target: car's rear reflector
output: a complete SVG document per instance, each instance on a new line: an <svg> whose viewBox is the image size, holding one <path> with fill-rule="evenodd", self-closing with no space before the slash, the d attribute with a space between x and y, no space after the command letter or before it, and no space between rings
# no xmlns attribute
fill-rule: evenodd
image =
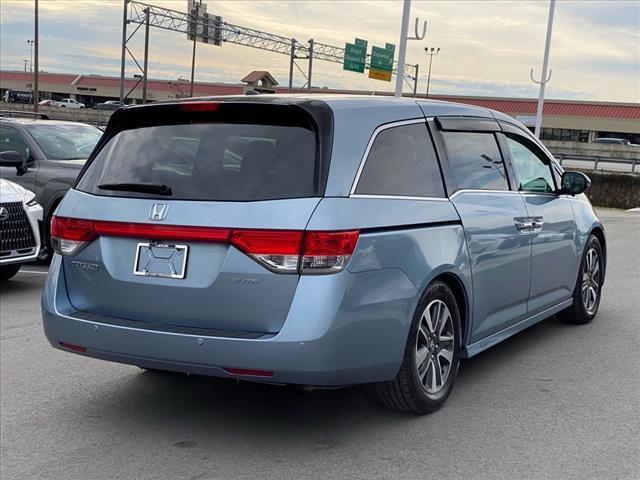
<svg viewBox="0 0 640 480"><path fill-rule="evenodd" d="M243 376L266 377L272 377L274 372L269 371L255 370L251 369L229 368L224 368L224 371L232 375Z"/></svg>
<svg viewBox="0 0 640 480"><path fill-rule="evenodd" d="M230 244L270 270L279 273L331 273L342 270L348 262L355 248L359 234L358 230L342 231L315 231L260 229L242 229L118 222L81 219L53 216L51 226L52 245L56 253L64 255L75 255L87 244L101 236L124 237L166 241L186 241Z"/></svg>
<svg viewBox="0 0 640 480"><path fill-rule="evenodd" d="M81 353L82 353L86 352L87 348L82 346L77 345L63 342L59 342L59 345L66 349Z"/></svg>

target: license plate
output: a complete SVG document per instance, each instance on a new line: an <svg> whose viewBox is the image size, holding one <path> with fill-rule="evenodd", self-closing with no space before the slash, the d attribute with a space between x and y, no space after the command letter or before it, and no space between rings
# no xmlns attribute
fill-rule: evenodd
<svg viewBox="0 0 640 480"><path fill-rule="evenodd" d="M186 272L186 264L188 252L188 245L180 245L157 243L137 243L133 275L176 279L184 279Z"/></svg>

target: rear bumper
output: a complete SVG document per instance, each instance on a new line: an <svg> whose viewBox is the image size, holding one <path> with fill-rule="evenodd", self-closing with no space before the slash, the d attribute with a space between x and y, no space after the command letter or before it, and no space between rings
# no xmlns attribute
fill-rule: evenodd
<svg viewBox="0 0 640 480"><path fill-rule="evenodd" d="M301 279L292 305L282 330L272 337L255 339L203 336L148 330L104 323L73 317L75 311L69 302L60 257L56 255L53 259L42 299L43 320L45 335L53 347L67 351L60 343L82 346L87 351L75 353L115 362L182 372L258 381L325 387L332 387L389 380L395 378L402 359L410 321L417 295L416 288L400 270L384 270L355 274L346 271L336 275L307 277ZM269 377L231 375L224 368L274 372ZM366 293L384 287L385 295L374 298Z"/></svg>

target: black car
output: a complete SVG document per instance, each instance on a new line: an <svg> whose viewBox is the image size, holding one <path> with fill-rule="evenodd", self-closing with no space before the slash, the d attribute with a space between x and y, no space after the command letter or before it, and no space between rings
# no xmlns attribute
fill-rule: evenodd
<svg viewBox="0 0 640 480"><path fill-rule="evenodd" d="M14 182L36 193L37 202L43 207L42 245L49 250L49 225L51 216L67 191L74 182L85 161L102 135L102 131L95 127L83 123L36 118L8 118L0 116L0 177Z"/></svg>

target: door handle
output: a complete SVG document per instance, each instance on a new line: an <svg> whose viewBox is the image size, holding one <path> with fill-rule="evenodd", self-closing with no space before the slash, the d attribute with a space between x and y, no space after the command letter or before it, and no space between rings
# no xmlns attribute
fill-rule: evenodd
<svg viewBox="0 0 640 480"><path fill-rule="evenodd" d="M514 222L517 230L521 232L527 232L534 228L534 223L531 221L527 221L515 220Z"/></svg>
<svg viewBox="0 0 640 480"><path fill-rule="evenodd" d="M532 228L536 230L542 229L544 223L543 221L543 217L532 217Z"/></svg>

